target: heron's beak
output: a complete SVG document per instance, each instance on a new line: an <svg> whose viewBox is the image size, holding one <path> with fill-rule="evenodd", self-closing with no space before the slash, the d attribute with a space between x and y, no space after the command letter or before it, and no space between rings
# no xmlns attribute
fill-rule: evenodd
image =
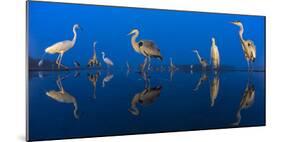
<svg viewBox="0 0 281 142"><path fill-rule="evenodd" d="M230 22L230 24L238 25L237 24L236 22Z"/></svg>
<svg viewBox="0 0 281 142"><path fill-rule="evenodd" d="M128 36L130 35L133 34L133 31L131 31L131 32L126 35Z"/></svg>

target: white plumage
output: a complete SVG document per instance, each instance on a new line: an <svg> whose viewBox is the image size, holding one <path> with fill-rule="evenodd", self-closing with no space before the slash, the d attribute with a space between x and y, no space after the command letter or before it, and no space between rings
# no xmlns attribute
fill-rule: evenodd
<svg viewBox="0 0 281 142"><path fill-rule="evenodd" d="M113 66L114 64L109 58L105 57L105 53L103 51L102 53L103 61L109 66Z"/></svg>
<svg viewBox="0 0 281 142"><path fill-rule="evenodd" d="M76 41L77 35L76 30L80 28L78 24L76 24L73 26L73 30L74 36L72 40L66 40L58 42L50 46L45 49L45 53L52 54L59 54L58 58L57 56L56 65L57 63L59 70L61 65L62 66L66 68L68 68L62 64L61 63L62 58L64 53L73 47L74 47ZM40 67L43 63L43 60L42 58L38 64Z"/></svg>
<svg viewBox="0 0 281 142"><path fill-rule="evenodd" d="M211 54L211 58L212 64L214 69L218 69L220 65L220 56L218 48L216 45L215 38L212 38Z"/></svg>

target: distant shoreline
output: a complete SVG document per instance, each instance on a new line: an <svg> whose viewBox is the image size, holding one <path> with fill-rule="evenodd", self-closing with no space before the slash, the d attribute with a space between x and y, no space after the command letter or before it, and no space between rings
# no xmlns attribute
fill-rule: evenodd
<svg viewBox="0 0 281 142"><path fill-rule="evenodd" d="M83 71L88 70L97 70L102 71L102 70L106 71L108 69L104 68L76 68L60 69L54 68L56 69L44 68L46 69L38 68L32 68L28 69L29 72L33 72L44 71L49 72L54 71L52 72L65 71L79 71L79 70ZM233 71L238 72L248 72L248 69L230 69L224 68L226 69L221 69L218 71L229 72ZM189 71L198 72L202 72L202 70L200 69L192 69L194 70L188 69L183 69L180 68L174 72L182 72ZM265 70L263 69L254 69L250 71L254 72L265 72ZM162 71L160 71L156 69L152 69L151 71L156 72L168 72L170 71L166 69ZM213 70L207 69L206 68L206 72L210 72ZM132 70L134 71L138 71L137 68L136 70ZM121 69L123 68L118 68L118 70ZM115 70L117 69L112 69ZM126 70L125 68L124 70Z"/></svg>

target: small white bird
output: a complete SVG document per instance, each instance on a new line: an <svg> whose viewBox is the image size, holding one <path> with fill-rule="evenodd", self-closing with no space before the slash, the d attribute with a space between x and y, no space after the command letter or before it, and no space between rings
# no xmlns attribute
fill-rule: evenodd
<svg viewBox="0 0 281 142"><path fill-rule="evenodd" d="M218 69L220 65L220 56L218 48L216 45L216 43L215 38L212 38L211 54L211 60L213 67L214 70L218 70Z"/></svg>
<svg viewBox="0 0 281 142"><path fill-rule="evenodd" d="M66 40L59 42L56 43L50 46L45 49L45 52L43 56L47 53L50 54L59 54L59 55L56 60L56 64L58 65L58 69L60 69L60 66L64 66L62 67L67 68L65 65L61 64L62 56L63 58L64 53L73 47L74 47L74 46L76 42L77 35L76 30L81 28L80 27L78 24L76 24L73 26L73 30L74 36L72 40ZM41 59L38 64L40 67L43 63L43 59Z"/></svg>
<svg viewBox="0 0 281 142"><path fill-rule="evenodd" d="M109 58L105 57L105 53L103 52L102 51L102 56L103 60L107 65L109 67L113 66L114 64Z"/></svg>

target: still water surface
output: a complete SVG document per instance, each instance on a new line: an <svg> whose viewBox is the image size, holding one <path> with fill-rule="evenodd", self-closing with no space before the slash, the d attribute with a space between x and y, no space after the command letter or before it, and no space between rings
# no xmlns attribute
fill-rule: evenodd
<svg viewBox="0 0 281 142"><path fill-rule="evenodd" d="M101 71L93 70L86 70L82 71L67 71L63 72L47 71L43 72L31 71L29 75L29 140L50 139L112 135L128 134L162 132L218 128L265 125L265 81L264 72L254 72L250 74L246 71L223 71L216 75L210 72L187 72L177 71L173 73L167 72L152 72L148 74L140 74L134 71L128 72L120 70Z"/></svg>

